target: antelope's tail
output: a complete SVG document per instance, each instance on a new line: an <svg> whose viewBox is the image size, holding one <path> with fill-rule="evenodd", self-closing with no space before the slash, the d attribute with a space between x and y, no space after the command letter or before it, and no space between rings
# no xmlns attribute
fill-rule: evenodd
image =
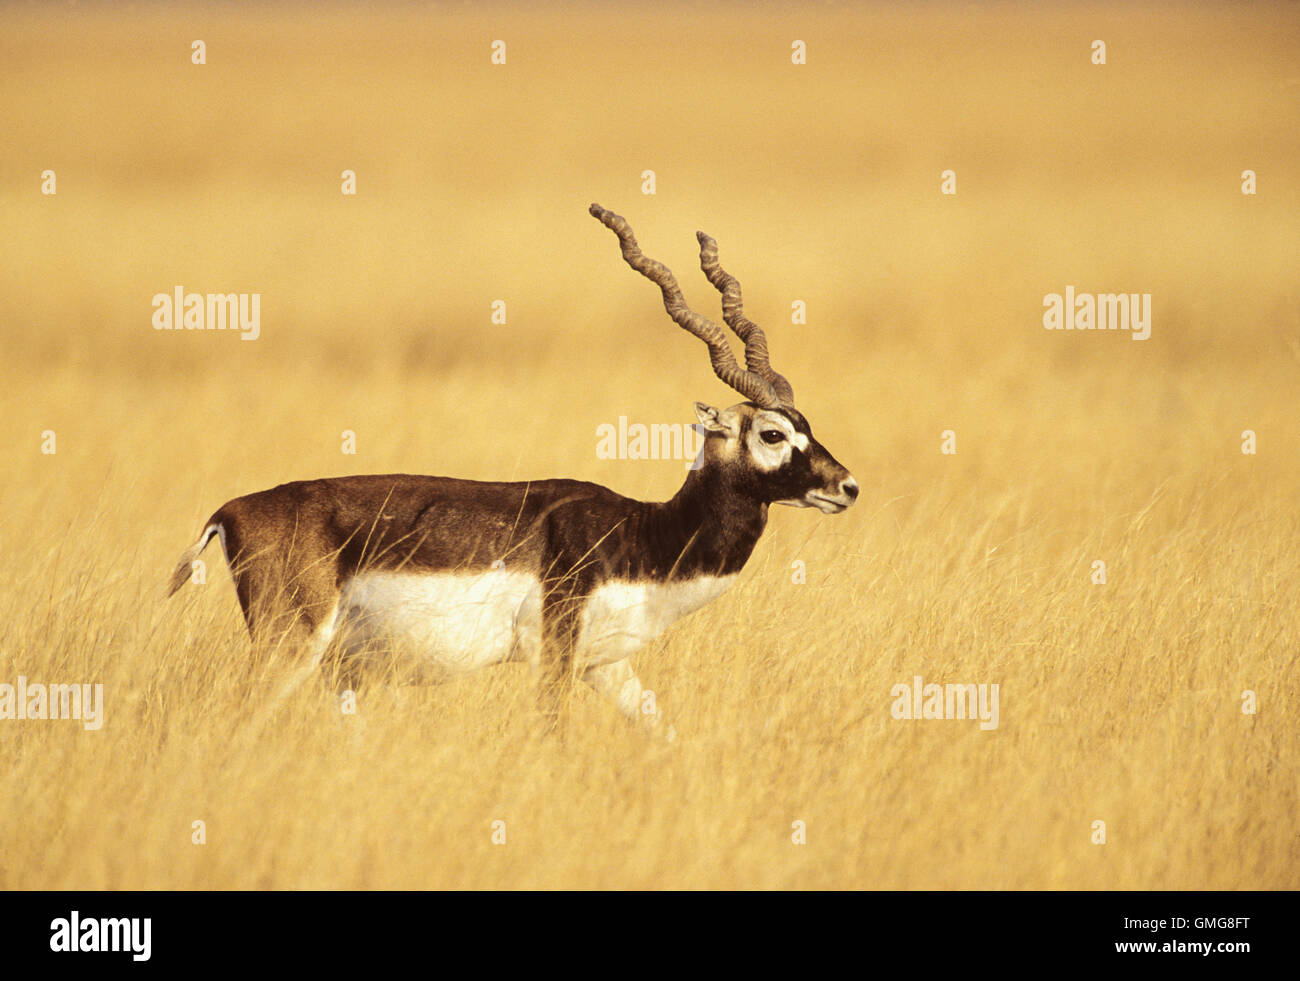
<svg viewBox="0 0 1300 981"><path fill-rule="evenodd" d="M216 514L209 520L195 543L182 554L172 575L167 594L168 598L182 588L192 575L192 565L213 537L225 533Z"/></svg>

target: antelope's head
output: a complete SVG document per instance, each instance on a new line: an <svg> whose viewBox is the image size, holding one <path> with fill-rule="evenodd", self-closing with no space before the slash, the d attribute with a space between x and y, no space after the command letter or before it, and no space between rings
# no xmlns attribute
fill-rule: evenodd
<svg viewBox="0 0 1300 981"><path fill-rule="evenodd" d="M728 473L729 483L768 504L781 504L797 507L815 507L828 514L840 513L853 504L859 494L857 480L814 438L805 417L792 406L764 408L749 401L721 410L698 402L694 405L702 428L708 434L697 466L718 466Z"/></svg>
<svg viewBox="0 0 1300 981"><path fill-rule="evenodd" d="M711 284L722 294L723 319L744 344L746 368L740 368L723 328L688 307L670 268L642 253L626 219L593 203L589 212L618 235L623 256L630 266L660 287L667 312L677 324L706 343L715 375L748 400L723 410L696 402L696 413L707 436L696 467L720 469L735 488L765 503L817 508L826 513L840 513L853 504L858 495L858 482L813 436L807 420L794 406L792 386L771 367L763 330L745 317L739 282L720 267L716 242L703 232L697 232L701 267Z"/></svg>

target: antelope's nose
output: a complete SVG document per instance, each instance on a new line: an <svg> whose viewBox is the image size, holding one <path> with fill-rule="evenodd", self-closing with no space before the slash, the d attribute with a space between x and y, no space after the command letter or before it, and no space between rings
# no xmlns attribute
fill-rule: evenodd
<svg viewBox="0 0 1300 981"><path fill-rule="evenodd" d="M855 478L851 477L844 481L840 485L840 493L851 501L856 500L859 493L859 486Z"/></svg>

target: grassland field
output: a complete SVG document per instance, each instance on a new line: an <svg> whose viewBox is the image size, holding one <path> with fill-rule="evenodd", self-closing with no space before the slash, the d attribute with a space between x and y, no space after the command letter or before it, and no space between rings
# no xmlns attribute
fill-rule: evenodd
<svg viewBox="0 0 1300 981"><path fill-rule="evenodd" d="M1300 886L1297 646L1300 642L1300 326L1297 264L1300 209L1300 8L1296 4L989 6L936 4L535 9L502 5L62 7L14 4L0 8L0 481L0 681L103 683L104 724L0 719L0 889L494 888L1273 889ZM314 683L279 698L272 667L249 669L247 635L218 549L209 549L207 583L161 599L174 561L222 501L293 479L406 471L484 479L587 478L634 497L667 499L686 475L682 462L600 458L601 424L690 422L692 401L731 404L698 342L670 323L652 286L626 268L610 235L585 213L595 200L629 217L646 252L671 265L694 307L717 318L717 296L696 268L695 229L713 234L817 436L860 480L860 501L842 516L778 509L737 586L641 652L636 667L681 736L670 749L644 739L590 692L576 693L566 742L540 738L529 670L509 665L438 687L367 691L354 717ZM261 294L261 334L153 330L151 298L175 288ZM1043 296L1066 290L1152 294L1151 334L1044 330ZM999 685L1000 724L892 718L892 687L924 681Z"/></svg>

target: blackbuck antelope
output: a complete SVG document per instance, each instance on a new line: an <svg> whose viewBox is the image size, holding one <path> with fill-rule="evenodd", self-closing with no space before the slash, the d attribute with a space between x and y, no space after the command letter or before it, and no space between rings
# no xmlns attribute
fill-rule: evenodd
<svg viewBox="0 0 1300 981"><path fill-rule="evenodd" d="M306 650L313 664L333 665L342 684L352 687L363 669L381 663L409 682L434 682L491 664L525 660L539 672L542 710L554 728L574 676L610 699L624 715L670 733L648 700L628 658L676 621L720 595L735 579L756 546L772 503L839 513L854 504L858 483L813 436L808 422L794 406L791 385L770 367L764 332L744 315L739 283L720 267L715 240L698 232L701 268L722 297L723 319L744 343L746 368L739 367L725 333L716 323L689 309L670 269L642 253L626 219L593 203L589 212L617 235L625 262L659 287L670 318L707 344L714 373L747 400L724 410L694 403L705 441L680 491L667 502L640 502L593 483L567 479L514 482L486 482L404 474L353 476L294 482L231 500L217 510L174 570L169 595L191 578L192 564L214 535L220 538L252 640L284 638Z"/></svg>

